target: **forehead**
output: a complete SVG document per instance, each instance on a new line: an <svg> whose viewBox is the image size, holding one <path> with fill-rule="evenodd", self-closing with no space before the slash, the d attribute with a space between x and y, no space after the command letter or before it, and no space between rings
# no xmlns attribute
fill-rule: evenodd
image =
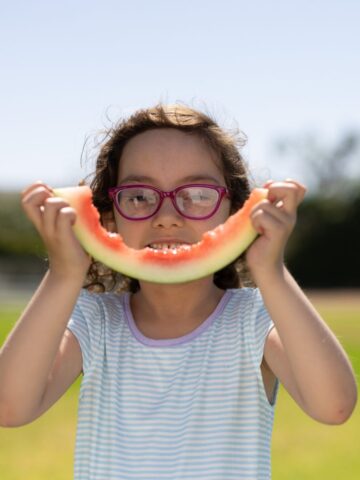
<svg viewBox="0 0 360 480"><path fill-rule="evenodd" d="M119 169L118 182L129 176L143 176L152 177L162 181L176 182L182 178L201 175L214 177L219 182L223 182L223 176L220 165L220 159L203 138L195 134L191 134L175 129L163 129L149 130L133 137L125 146L119 163Z"/></svg>

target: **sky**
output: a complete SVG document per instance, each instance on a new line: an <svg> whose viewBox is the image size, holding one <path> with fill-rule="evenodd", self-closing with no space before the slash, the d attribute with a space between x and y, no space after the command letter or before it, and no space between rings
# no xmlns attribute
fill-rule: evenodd
<svg viewBox="0 0 360 480"><path fill-rule="evenodd" d="M223 128L243 130L249 140L243 152L255 179L260 182L270 178L295 178L306 182L306 168L294 159L280 160L273 145L279 140L313 134L330 149L347 130L360 131L360 2L356 0L268 1L214 0L141 0L86 0L53 2L36 0L0 1L0 189L22 189L32 182L40 179L55 187L74 185L93 170L94 146L102 130L137 109L151 106L161 101L171 103L182 102L212 114ZM80 163L85 141L87 162Z"/></svg>

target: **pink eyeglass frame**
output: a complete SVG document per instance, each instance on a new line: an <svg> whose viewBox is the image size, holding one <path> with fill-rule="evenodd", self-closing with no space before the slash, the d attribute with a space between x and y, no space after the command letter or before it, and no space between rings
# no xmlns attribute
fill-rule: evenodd
<svg viewBox="0 0 360 480"><path fill-rule="evenodd" d="M169 197L171 200L176 211L183 217L194 220L205 220L213 216L220 206L222 200L225 196L229 197L229 192L226 187L209 184L188 184L180 186L171 191L165 192L155 187L144 184L130 184L132 185L127 185L109 188L108 193L120 215L129 220L135 221L144 220L153 217L160 209L165 198ZM185 214L180 210L176 204L175 197L178 191L190 187L205 187L218 191L218 200L211 213L201 217L193 217ZM118 204L117 197L117 192L124 190L132 188L146 188L154 191L158 193L160 197L160 201L154 212L150 215L134 218L128 216L122 212Z"/></svg>

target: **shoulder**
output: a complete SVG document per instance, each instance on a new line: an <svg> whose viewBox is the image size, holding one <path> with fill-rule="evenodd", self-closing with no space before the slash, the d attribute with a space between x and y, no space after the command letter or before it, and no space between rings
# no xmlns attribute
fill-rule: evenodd
<svg viewBox="0 0 360 480"><path fill-rule="evenodd" d="M260 292L258 288L248 287L241 287L243 288L231 289L226 290L230 295L230 299L229 304L234 306L235 305L246 307L252 309L257 308L263 304L262 298Z"/></svg>
<svg viewBox="0 0 360 480"><path fill-rule="evenodd" d="M234 339L238 344L244 346L241 349L242 361L249 354L249 361L258 369L259 365L261 364L264 352L264 345L268 334L273 327L272 321L265 307L261 293L258 288L247 287L236 289L229 289L231 295L228 306L225 324L227 329L231 326Z"/></svg>
<svg viewBox="0 0 360 480"><path fill-rule="evenodd" d="M258 288L250 287L245 287L237 289L231 289L227 291L231 294L227 307L227 311L236 315L241 323L251 325L256 328L260 327L267 329L272 323L272 322L264 304L260 290Z"/></svg>
<svg viewBox="0 0 360 480"><path fill-rule="evenodd" d="M97 293L91 292L85 289L82 289L78 298L77 304L82 308L107 308L123 306L127 293Z"/></svg>
<svg viewBox="0 0 360 480"><path fill-rule="evenodd" d="M89 369L95 355L102 355L103 348L110 340L114 331L122 331L121 326L125 323L124 306L124 294L93 293L86 290L82 290L79 296L67 327L78 340L83 356L83 369L86 373Z"/></svg>
<svg viewBox="0 0 360 480"><path fill-rule="evenodd" d="M126 307L126 293L119 294L117 293L95 293L82 289L75 306L72 316L73 319L78 319L87 324L91 324L95 321L99 324L99 320L107 322L111 321L114 317L119 318L123 318L123 313Z"/></svg>

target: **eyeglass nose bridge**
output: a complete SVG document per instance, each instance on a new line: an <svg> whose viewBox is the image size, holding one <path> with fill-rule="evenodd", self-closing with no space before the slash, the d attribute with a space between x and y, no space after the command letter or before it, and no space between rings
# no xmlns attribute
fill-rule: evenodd
<svg viewBox="0 0 360 480"><path fill-rule="evenodd" d="M179 212L178 206L176 205L175 196L175 191L169 191L167 192L158 190L160 191L158 191L160 198L159 204L156 211L157 212L162 206L163 202L165 198L170 198L174 207L177 212Z"/></svg>
<svg viewBox="0 0 360 480"><path fill-rule="evenodd" d="M159 194L160 192L160 196L163 200L164 199L167 197L174 198L174 191L167 191L169 192L160 191Z"/></svg>

